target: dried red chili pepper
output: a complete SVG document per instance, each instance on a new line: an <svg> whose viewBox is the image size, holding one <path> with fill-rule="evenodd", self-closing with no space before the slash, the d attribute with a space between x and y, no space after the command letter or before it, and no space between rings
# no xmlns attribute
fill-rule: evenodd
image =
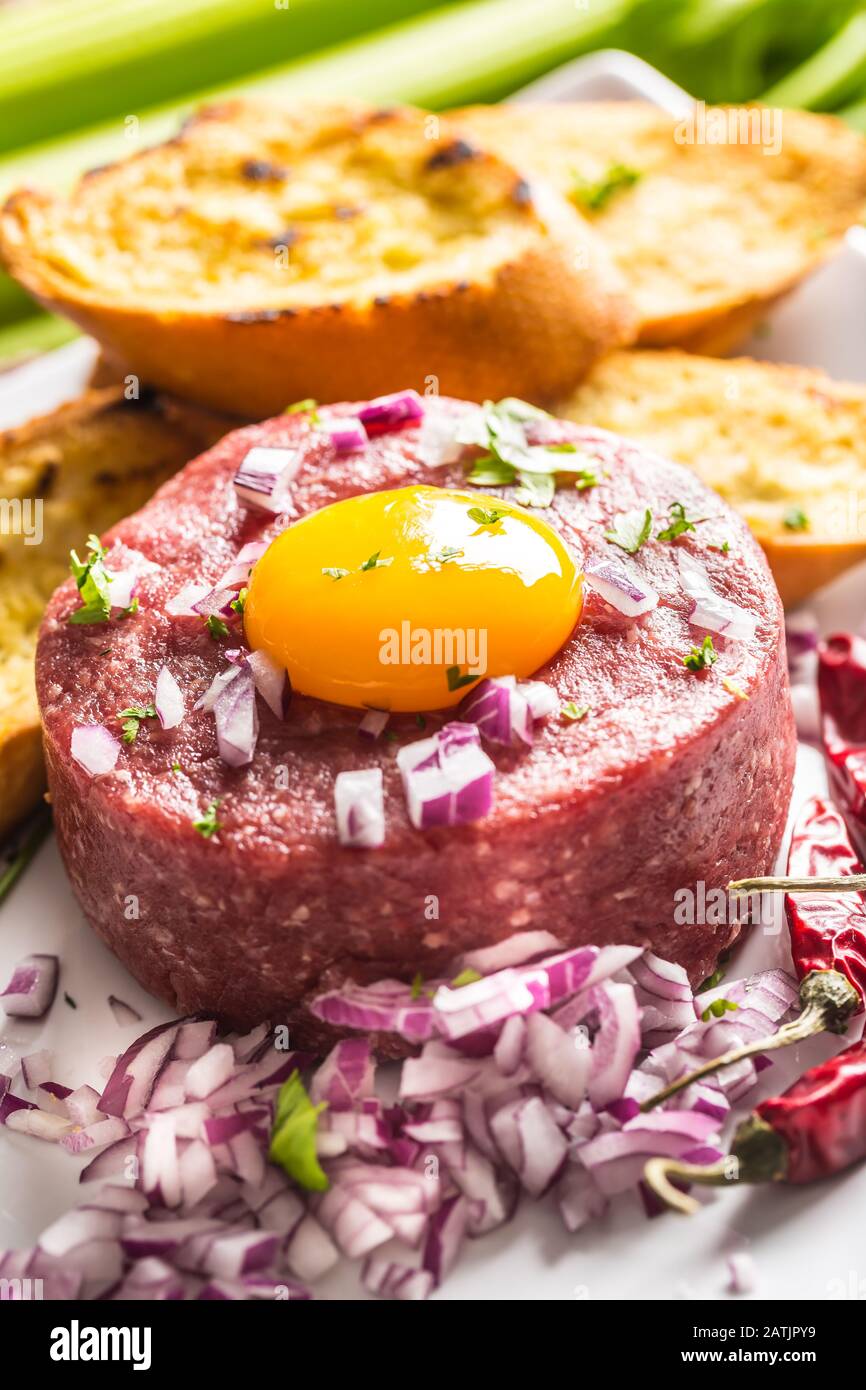
<svg viewBox="0 0 866 1390"><path fill-rule="evenodd" d="M842 1033L866 999L866 905L860 893L839 894L840 881L864 874L862 865L852 845L845 822L835 807L819 798L812 798L802 809L792 835L787 878L746 880L734 887L753 890L757 887L789 888L803 885L814 890L807 893L786 893L785 903L793 962L799 980L801 1013L771 1036L745 1044L701 1065L652 1096L641 1107L644 1111L652 1109L693 1082L755 1054L796 1043L823 1031ZM832 891L814 892L816 882L832 885Z"/></svg>
<svg viewBox="0 0 866 1390"><path fill-rule="evenodd" d="M669 1206L690 1215L700 1204L672 1185L672 1179L708 1185L722 1185L727 1182L762 1183L770 1180L799 1185L829 1177L866 1158L866 1038L809 1070L781 1095L761 1102L736 1130L729 1155L717 1163L703 1167L664 1158L653 1158L646 1164L645 1179L657 1196Z"/></svg>

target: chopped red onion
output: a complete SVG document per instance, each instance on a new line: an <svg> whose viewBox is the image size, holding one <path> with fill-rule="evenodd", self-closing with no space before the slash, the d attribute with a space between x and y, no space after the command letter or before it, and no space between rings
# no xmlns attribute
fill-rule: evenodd
<svg viewBox="0 0 866 1390"><path fill-rule="evenodd" d="M289 509L289 500L286 494L288 484L298 467L301 458L296 450L257 445L248 451L241 462L233 480L238 499L246 504L276 513Z"/></svg>
<svg viewBox="0 0 866 1390"><path fill-rule="evenodd" d="M374 1080L375 1068L369 1043L366 1039L346 1039L336 1044L319 1068L310 1090L310 1096L314 1103L325 1102L331 1111L349 1110L360 1100L374 1096Z"/></svg>
<svg viewBox="0 0 866 1390"><path fill-rule="evenodd" d="M417 829L428 829L437 826L455 826L483 818L492 808L495 766L481 748L478 728L473 724L454 722L446 725L433 736L404 746L397 753L397 762L401 773L410 821Z"/></svg>
<svg viewBox="0 0 866 1390"><path fill-rule="evenodd" d="M372 433L379 433L396 428L406 423L422 419L425 415L425 407L422 399L415 390L410 389L375 398L359 409L358 420Z"/></svg>
<svg viewBox="0 0 866 1390"><path fill-rule="evenodd" d="M619 561L611 558L598 560L587 566L585 573L585 583L619 612L628 617L638 617L656 608L659 601L659 595L647 581L638 579Z"/></svg>
<svg viewBox="0 0 866 1390"><path fill-rule="evenodd" d="M246 585L250 577L253 566L268 548L268 542L263 541L245 543L229 567L220 578L214 588L219 589L238 589Z"/></svg>
<svg viewBox="0 0 866 1390"><path fill-rule="evenodd" d="M689 622L695 626L709 630L732 640L749 641L754 638L758 620L755 615L721 596L713 590L708 574L702 563L683 549L678 549L677 554L681 581L685 592L692 604Z"/></svg>
<svg viewBox="0 0 866 1390"><path fill-rule="evenodd" d="M328 435L333 446L338 454L347 454L363 450L368 442L368 435L360 418L338 416L330 418L321 418L320 428Z"/></svg>
<svg viewBox="0 0 866 1390"><path fill-rule="evenodd" d="M461 1195L457 1195L446 1200L432 1218L429 1225L422 1258L423 1269L430 1272L437 1287L442 1284L456 1263L467 1235L470 1212L469 1202Z"/></svg>
<svg viewBox="0 0 866 1390"><path fill-rule="evenodd" d="M22 1074L26 1087L31 1090L35 1089L50 1079L53 1062L52 1054L47 1049L22 1057L21 1064Z"/></svg>
<svg viewBox="0 0 866 1390"><path fill-rule="evenodd" d="M177 727L183 719L185 710L183 695L177 682L167 666L163 665L158 674L155 685L154 706L161 725L163 729L171 729Z"/></svg>
<svg viewBox="0 0 866 1390"><path fill-rule="evenodd" d="M195 703L192 709L199 711L212 712L219 698L223 693L228 685L240 675L243 668L240 663L232 663L215 677L206 691Z"/></svg>
<svg viewBox="0 0 866 1390"><path fill-rule="evenodd" d="M199 598L192 603L193 612L204 618L220 617L232 611L230 605L236 596L234 588L217 587L208 590Z"/></svg>
<svg viewBox="0 0 866 1390"><path fill-rule="evenodd" d="M44 1112L36 1108L17 1108L7 1115L5 1122L7 1128L50 1142L57 1143L73 1129L73 1122L62 1115Z"/></svg>
<svg viewBox="0 0 866 1390"><path fill-rule="evenodd" d="M563 943L545 929L516 933L493 945L464 953L455 963L458 973L468 969L484 975L512 966L520 965L548 953L561 951Z"/></svg>
<svg viewBox="0 0 866 1390"><path fill-rule="evenodd" d="M358 732L361 737L376 740L384 731L391 715L388 711L370 708L363 716L358 727Z"/></svg>
<svg viewBox="0 0 866 1390"><path fill-rule="evenodd" d="M535 720L546 718L556 713L560 705L560 701L556 691L544 682L537 680L518 681L517 688L518 692L527 703L531 717Z"/></svg>
<svg viewBox="0 0 866 1390"><path fill-rule="evenodd" d="M571 1035L560 1027L544 1013L537 1012L530 1015L527 1021L526 1056L529 1067L534 1076L558 1102L573 1111L578 1109L587 1092L591 1065L595 1057L595 1048L590 1052L581 1035Z"/></svg>
<svg viewBox="0 0 866 1390"><path fill-rule="evenodd" d="M55 998L59 977L59 958L53 955L33 954L22 958L14 965L12 977L0 997L3 1009L9 1017L41 1019L48 1012Z"/></svg>
<svg viewBox="0 0 866 1390"><path fill-rule="evenodd" d="M121 749L120 743L103 724L74 726L71 737L70 750L73 758L90 776L97 776L107 774L115 768Z"/></svg>
<svg viewBox="0 0 866 1390"><path fill-rule="evenodd" d="M113 610L124 610L130 607L136 592L138 577L134 571L112 571L110 577L111 581L110 592L111 606Z"/></svg>
<svg viewBox="0 0 866 1390"><path fill-rule="evenodd" d="M377 1257L369 1257L363 1265L362 1276L363 1285L369 1292L398 1301L422 1301L428 1298L435 1286L435 1278L430 1270L413 1268Z"/></svg>
<svg viewBox="0 0 866 1390"><path fill-rule="evenodd" d="M119 1026L125 1026L142 1021L142 1015L125 1001L110 993L108 997L108 1003L115 1020Z"/></svg>
<svg viewBox="0 0 866 1390"><path fill-rule="evenodd" d="M428 412L424 417L420 429L417 442L420 459L428 466L433 468L446 466L458 462L464 452L464 444L457 438L459 421L457 417L447 416L440 412Z"/></svg>
<svg viewBox="0 0 866 1390"><path fill-rule="evenodd" d="M199 615L195 605L203 599L210 591L210 586L194 582L189 580L173 597L166 601L165 610L169 616L182 617L194 617Z"/></svg>
<svg viewBox="0 0 866 1390"><path fill-rule="evenodd" d="M340 772L335 779L334 794L338 836L341 846L357 848L379 848L385 841L385 825L383 775L380 767L360 770Z"/></svg>
<svg viewBox="0 0 866 1390"><path fill-rule="evenodd" d="M246 654L246 663L252 673L255 689L278 719L284 719L288 709L291 697L291 688L287 671L275 663L264 650L256 650Z"/></svg>
<svg viewBox="0 0 866 1390"><path fill-rule="evenodd" d="M237 678L229 683L220 693L213 707L219 753L221 758L231 767L239 767L249 764L254 756L259 730L259 723L255 697L256 689L253 674L248 663L238 668Z"/></svg>
<svg viewBox="0 0 866 1390"><path fill-rule="evenodd" d="M754 1292L757 1284L757 1273L753 1257L748 1252L734 1252L727 1257L727 1262L729 1274L728 1292L739 1294L748 1294Z"/></svg>
<svg viewBox="0 0 866 1390"><path fill-rule="evenodd" d="M607 981L593 991L592 1001L599 1015L599 1028L592 1047L589 1083L589 1097L596 1110L606 1106L623 1094L641 1043L638 1006L632 986Z"/></svg>

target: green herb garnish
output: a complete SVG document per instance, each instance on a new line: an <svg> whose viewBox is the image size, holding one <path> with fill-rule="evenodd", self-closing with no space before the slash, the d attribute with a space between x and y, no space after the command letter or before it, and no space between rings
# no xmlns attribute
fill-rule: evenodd
<svg viewBox="0 0 866 1390"><path fill-rule="evenodd" d="M632 167L616 162L610 166L605 174L599 180L591 181L577 177L572 192L572 197L585 211L596 212L602 211L614 195L634 185L641 177L641 173Z"/></svg>
<svg viewBox="0 0 866 1390"><path fill-rule="evenodd" d="M446 673L448 689L452 692L476 682L481 678L477 675L461 675L459 665L448 667Z"/></svg>
<svg viewBox="0 0 866 1390"><path fill-rule="evenodd" d="M70 615L68 621L73 624L88 624L109 621L111 610L109 591L112 578L104 564L107 553L95 535L89 535L87 543L89 557L84 561L80 560L75 550L70 551L70 569L75 579L81 599L81 606Z"/></svg>
<svg viewBox="0 0 866 1390"><path fill-rule="evenodd" d="M714 648L712 637L708 634L704 637L701 647L693 646L688 654L683 660L683 666L692 671L698 671L708 668L714 664L718 658L718 654Z"/></svg>
<svg viewBox="0 0 866 1390"><path fill-rule="evenodd" d="M457 975L450 983L451 988L461 988L477 981L483 978L479 972L471 968L466 968Z"/></svg>
<svg viewBox="0 0 866 1390"><path fill-rule="evenodd" d="M224 621L216 615L212 613L205 621L205 626L209 634L213 640L217 640L228 637L229 633L228 627Z"/></svg>
<svg viewBox="0 0 866 1390"><path fill-rule="evenodd" d="M606 539L630 554L635 554L649 538L652 529L653 515L650 507L644 510L638 509L625 513L619 513L615 515L612 529L604 533Z"/></svg>
<svg viewBox="0 0 866 1390"><path fill-rule="evenodd" d="M420 998L424 989L424 979L420 972L417 972L413 978L411 985L411 998L413 1001Z"/></svg>
<svg viewBox="0 0 866 1390"><path fill-rule="evenodd" d="M302 1082L298 1071L294 1071L279 1091L269 1150L269 1158L279 1165L302 1188L313 1191L326 1191L330 1181L319 1164L316 1152L318 1116L327 1106L326 1101L314 1106Z"/></svg>
<svg viewBox="0 0 866 1390"><path fill-rule="evenodd" d="M721 1018L726 1012L738 1010L739 1006L736 1002L720 997L712 1002L701 1014L702 1021L709 1022L711 1018Z"/></svg>
<svg viewBox="0 0 866 1390"><path fill-rule="evenodd" d="M217 819L217 811L222 799L217 799L211 802L202 816L192 821L192 826L204 839L209 839L222 828L221 824Z"/></svg>
<svg viewBox="0 0 866 1390"><path fill-rule="evenodd" d="M556 489L555 475L540 473L536 474L522 470L517 475L519 486L515 495L519 504L539 508L547 508L552 504Z"/></svg>
<svg viewBox="0 0 866 1390"><path fill-rule="evenodd" d="M696 992L699 995L717 987L721 982L725 974L724 968L719 967L701 984Z"/></svg>
<svg viewBox="0 0 866 1390"><path fill-rule="evenodd" d="M334 580L335 582L345 577L351 572L347 569L335 567L326 567L322 569L322 574Z"/></svg>
<svg viewBox="0 0 866 1390"><path fill-rule="evenodd" d="M708 518L703 517L689 518L686 513L684 504L680 502L673 502L669 507L668 525L662 530L657 533L657 539L664 541L672 541L682 534L695 531L696 526Z"/></svg>
<svg viewBox="0 0 866 1390"><path fill-rule="evenodd" d="M794 531L804 531L809 529L809 521L807 516L802 509L795 507L788 510L783 517L783 525L787 530Z"/></svg>
<svg viewBox="0 0 866 1390"><path fill-rule="evenodd" d="M506 516L511 514L509 509L505 507L484 509L480 507L473 507L468 510L468 516L480 526L493 526L497 524Z"/></svg>
<svg viewBox="0 0 866 1390"><path fill-rule="evenodd" d="M359 568L361 572L389 566L393 563L393 557L381 559L381 552L377 551L361 564Z"/></svg>
<svg viewBox="0 0 866 1390"><path fill-rule="evenodd" d="M586 706L578 706L575 701L570 701L561 707L560 716L565 720L571 722L575 722L583 719L590 711L590 707Z"/></svg>
<svg viewBox="0 0 866 1390"><path fill-rule="evenodd" d="M463 550L455 547L446 547L438 553L430 555L429 558L433 563L445 564L463 555Z"/></svg>
<svg viewBox="0 0 866 1390"><path fill-rule="evenodd" d="M52 823L50 809L43 807L30 826L23 838L16 846L16 851L0 872L0 903L5 898L31 861L50 831Z"/></svg>
<svg viewBox="0 0 866 1390"><path fill-rule="evenodd" d="M126 707L117 713L117 718L123 720L123 742L129 744L135 741L138 734L140 725L143 720L156 717L157 713L153 704Z"/></svg>
<svg viewBox="0 0 866 1390"><path fill-rule="evenodd" d="M289 414L309 413L311 417L311 423L317 424L320 420L317 412L318 402L312 398L307 398L291 404L286 409L284 413Z"/></svg>
<svg viewBox="0 0 866 1390"><path fill-rule="evenodd" d="M242 588L235 599L231 601L230 606L232 610L241 615L244 611L246 599L248 595L248 588Z"/></svg>

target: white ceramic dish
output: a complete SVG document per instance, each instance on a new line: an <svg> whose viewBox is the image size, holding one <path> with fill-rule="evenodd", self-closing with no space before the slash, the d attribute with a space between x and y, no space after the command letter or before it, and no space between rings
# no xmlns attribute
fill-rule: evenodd
<svg viewBox="0 0 866 1390"><path fill-rule="evenodd" d="M757 1297L823 1300L866 1296L866 1263L860 1230L850 1215L866 1197L865 1168L815 1188L727 1192L710 1201L702 1215L688 1222L672 1216L647 1222L634 1198L619 1199L607 1217L573 1238L565 1234L553 1209L526 1202L512 1224L471 1247L438 1297L452 1300L717 1299L727 1297L725 1254L750 1249L758 1270ZM99 1081L100 1059L119 1053L142 1029L169 1016L165 1009L147 996L89 931L72 897L53 842L48 842L0 912L0 981L8 978L14 960L30 951L56 952L62 960L62 990L77 1007L59 997L45 1023L27 1025L11 1020L0 1034L26 1053L46 1046L55 1053L55 1078L73 1085ZM839 377L866 381L866 232L851 232L845 250L773 314L766 333L744 348L754 356L819 365ZM78 1199L78 1162L48 1144L0 1130L0 1248L32 1244L41 1229ZM518 99L647 99L678 115L688 110L691 98L645 64L625 54L607 51L573 63L528 88ZM77 394L95 357L93 343L78 341L0 380L0 427L17 423ZM848 573L812 605L823 628L863 625L866 566ZM786 935L778 912L773 928L754 934L729 967L736 976L773 965L788 965ZM784 1086L807 1065L839 1049L837 1040L821 1039L780 1057L758 1095ZM801 747L794 804L826 787L821 759L814 749ZM349 1267L317 1286L317 1296L333 1299L361 1298L354 1269ZM120 1029L106 1002L112 992L137 1007L145 1023Z"/></svg>

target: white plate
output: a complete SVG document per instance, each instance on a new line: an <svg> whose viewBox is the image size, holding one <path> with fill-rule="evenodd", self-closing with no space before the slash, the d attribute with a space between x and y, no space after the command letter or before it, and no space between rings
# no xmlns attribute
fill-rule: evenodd
<svg viewBox="0 0 866 1390"><path fill-rule="evenodd" d="M850 1218L866 1195L866 1167L815 1188L725 1192L692 1222L669 1217L646 1222L634 1199L620 1199L606 1218L575 1237L567 1236L551 1208L526 1202L512 1225L473 1245L438 1297L457 1300L716 1299L725 1297L725 1254L749 1248L759 1269L757 1296L781 1299L821 1299L866 1296L866 1261L859 1224ZM0 912L0 981L7 979L15 960L30 951L57 952L62 962L61 990L78 1004L74 1010L60 995L45 1023L28 1025L10 1019L3 1036L24 1053L45 1047L55 1052L55 1078L67 1084L100 1083L99 1060L119 1052L144 1028L170 1015L147 996L91 933L72 898L53 841L46 845ZM754 356L819 365L837 376L866 381L866 347L861 334L866 315L866 233L852 233L844 250L770 317L770 330L745 348ZM48 1145L4 1130L0 1131L0 1247L32 1244L42 1228L76 1201L78 1162ZM623 53L607 52L582 59L535 83L519 99L648 99L677 115L688 109L689 97L645 64ZM77 394L93 360L94 345L82 340L8 375L0 384L0 427L17 423ZM861 624L866 567L848 573L812 604L824 629ZM773 965L791 965L779 915L772 929L754 932L732 965L737 975ZM779 1090L808 1065L838 1049L838 1042L824 1038L781 1055L758 1094ZM794 803L826 788L821 758L812 748L800 748ZM321 1298L359 1299L356 1271L349 1267L316 1287ZM142 1026L118 1028L106 1001L112 992L133 1005L144 1015Z"/></svg>

